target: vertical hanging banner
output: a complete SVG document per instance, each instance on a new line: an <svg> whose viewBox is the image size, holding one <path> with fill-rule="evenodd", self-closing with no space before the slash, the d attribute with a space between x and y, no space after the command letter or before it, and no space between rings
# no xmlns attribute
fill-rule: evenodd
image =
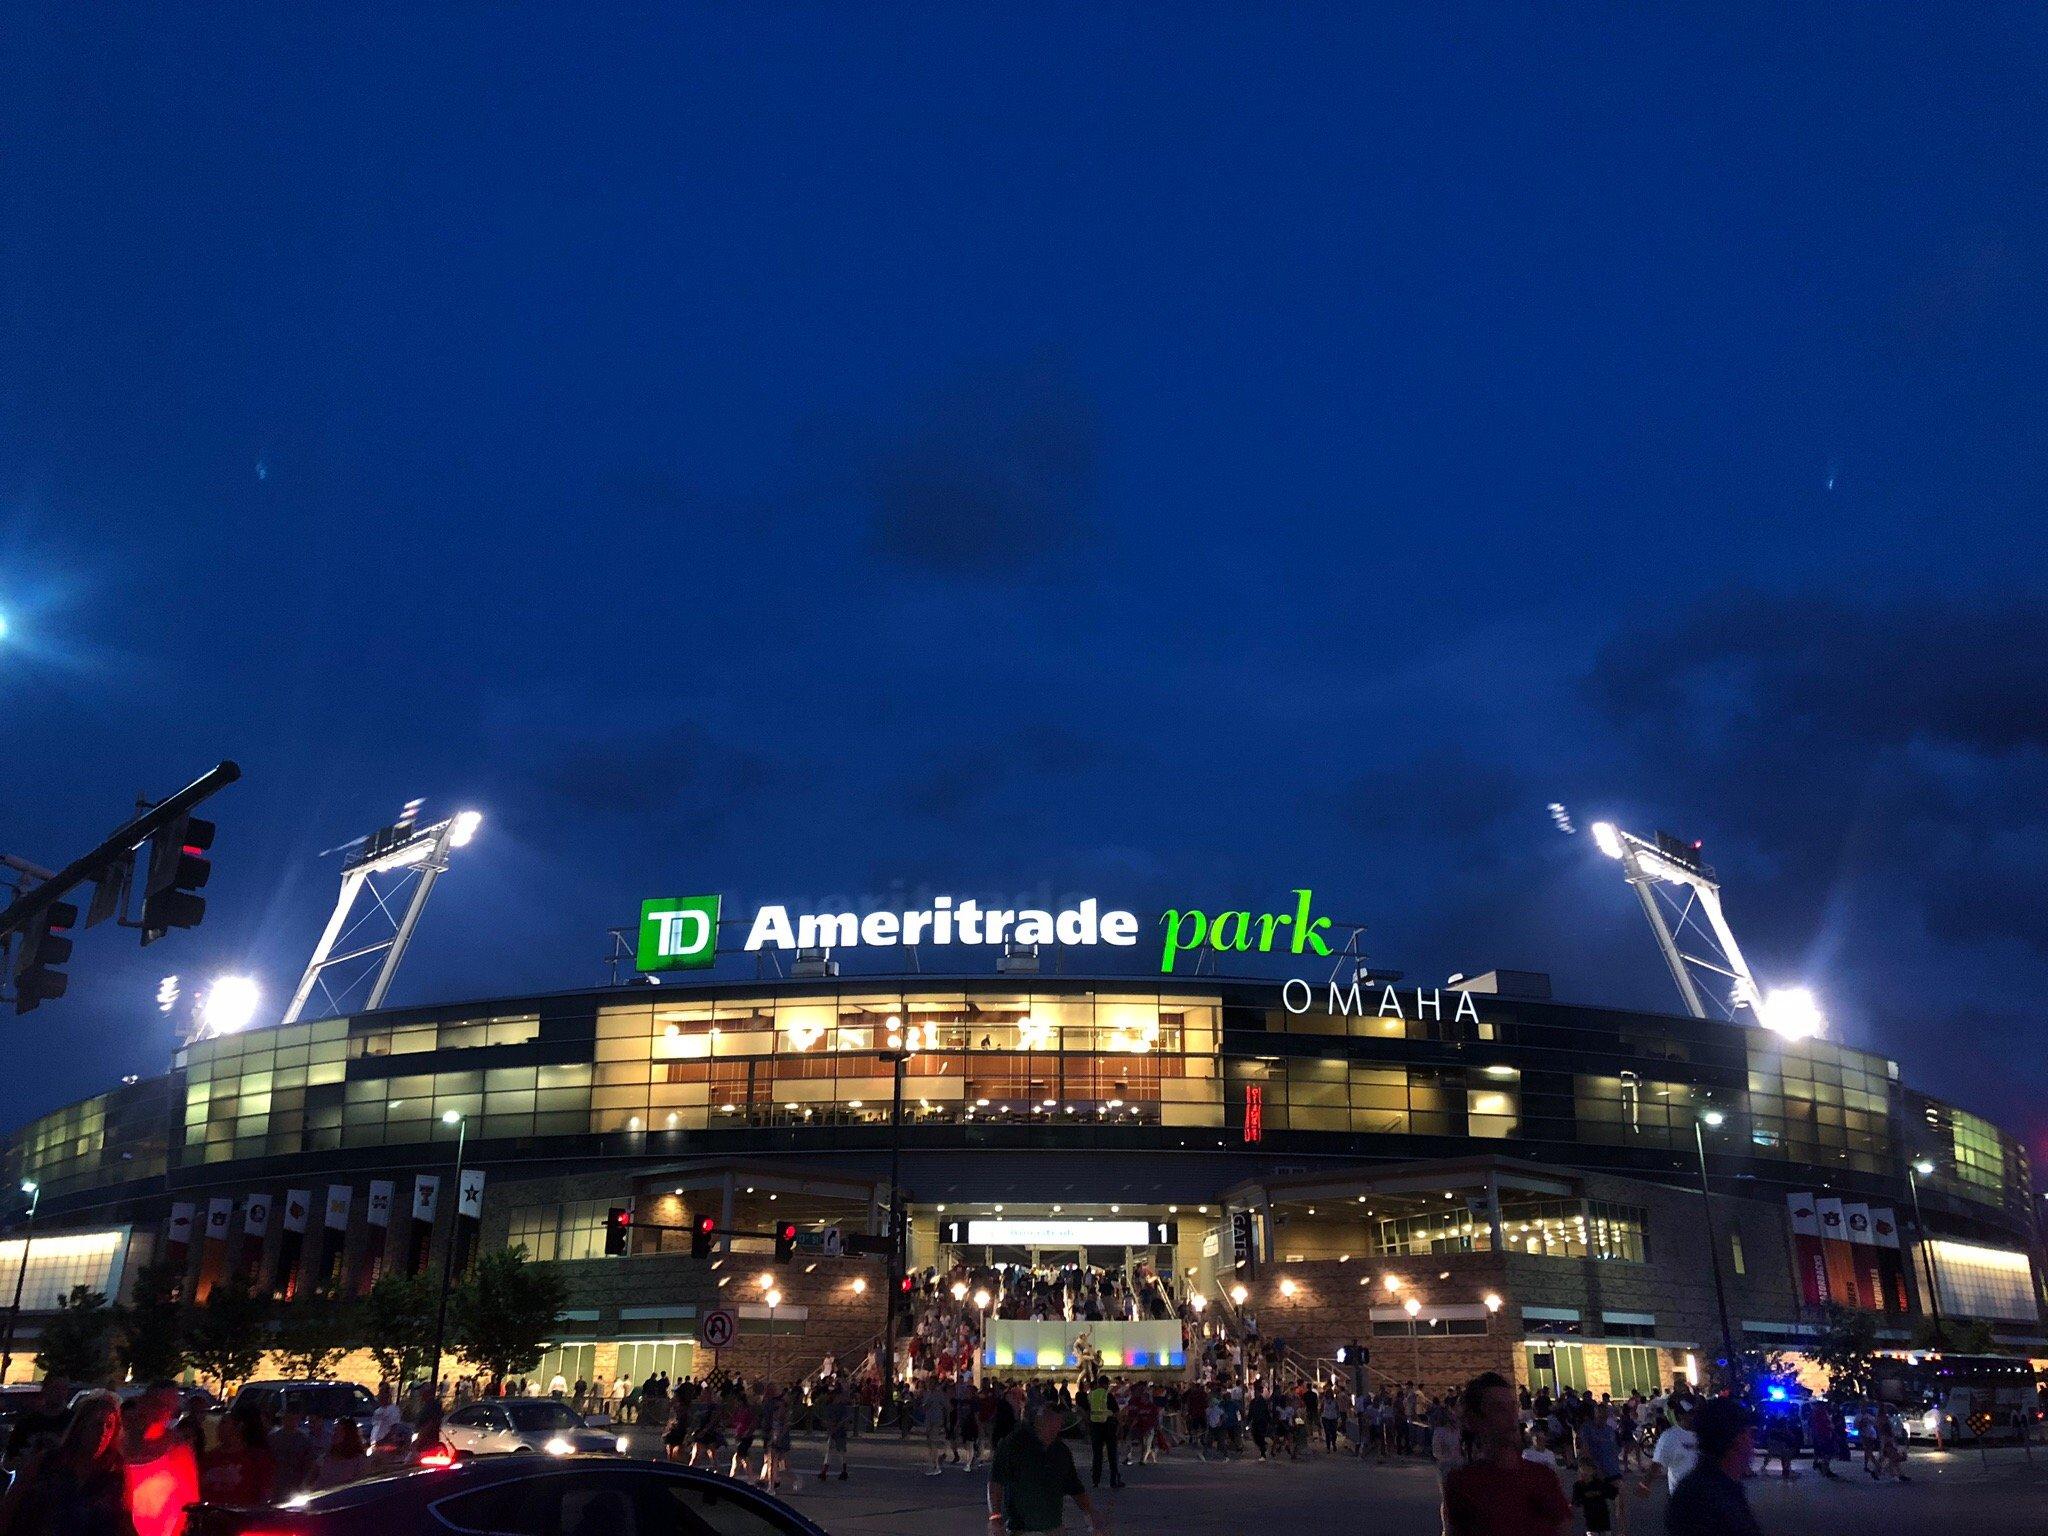
<svg viewBox="0 0 2048 1536"><path fill-rule="evenodd" d="M486 1176L484 1170L468 1169L462 1173L456 1200L456 1220L451 1240L456 1244L453 1263L457 1272L467 1273L480 1231L481 1209Z"/></svg>
<svg viewBox="0 0 2048 1536"><path fill-rule="evenodd" d="M254 1288L260 1292L265 1288L265 1277L262 1267L262 1255L269 1229L272 1200L270 1193L250 1193L244 1201L242 1257L240 1268L250 1276Z"/></svg>
<svg viewBox="0 0 2048 1536"><path fill-rule="evenodd" d="M1845 1203L1844 1210L1859 1296L1864 1307L1881 1311L1886 1308L1886 1291L1882 1276L1870 1209L1866 1203Z"/></svg>
<svg viewBox="0 0 2048 1536"><path fill-rule="evenodd" d="M441 1180L439 1175L416 1175L413 1188L410 1256L410 1273L424 1274L429 1262L432 1233L438 1207L438 1198Z"/></svg>
<svg viewBox="0 0 2048 1536"><path fill-rule="evenodd" d="M214 1197L209 1200L205 1211L200 1264L194 1299L204 1304L214 1286L232 1273L233 1261L228 1249L234 1203L232 1197Z"/></svg>
<svg viewBox="0 0 2048 1536"><path fill-rule="evenodd" d="M1806 1306L1818 1309L1831 1300L1822 1236L1821 1222L1814 1197L1809 1193L1795 1193L1787 1196L1787 1200L1801 1300Z"/></svg>
<svg viewBox="0 0 2048 1536"><path fill-rule="evenodd" d="M395 1194L395 1182L391 1180L371 1180L369 1187L366 1217L367 1227L365 1243L356 1274L355 1290L360 1294L368 1290L384 1266L389 1240L389 1231Z"/></svg>
<svg viewBox="0 0 2048 1536"><path fill-rule="evenodd" d="M186 1201L172 1203L166 1237L166 1244L172 1258L181 1259L192 1242L196 1208L193 1202Z"/></svg>
<svg viewBox="0 0 2048 1536"><path fill-rule="evenodd" d="M331 1293L342 1279L347 1234L353 1205L353 1185L329 1185L326 1194L322 1227L315 1260L311 1268L317 1290Z"/></svg>
<svg viewBox="0 0 2048 1536"><path fill-rule="evenodd" d="M1242 1137L1245 1144L1255 1144L1261 1141L1263 1136L1263 1086L1256 1084L1246 1084L1244 1092L1243 1125Z"/></svg>
<svg viewBox="0 0 2048 1536"><path fill-rule="evenodd" d="M281 1233L276 1273L275 1293L288 1300L296 1296L299 1288L300 1268L311 1213L312 1191L303 1189L293 1189L286 1192L280 1219Z"/></svg>
<svg viewBox="0 0 2048 1536"><path fill-rule="evenodd" d="M1903 1315L1908 1311L1903 1255L1897 1218L1892 1208L1880 1207L1871 1209L1871 1231L1876 1246L1885 1310Z"/></svg>
<svg viewBox="0 0 2048 1536"><path fill-rule="evenodd" d="M1829 1286L1833 1299L1845 1307L1860 1308L1863 1304L1858 1291L1855 1263L1848 1238L1846 1213L1842 1201L1835 1197L1822 1197L1815 1202L1820 1218L1823 1249L1826 1261Z"/></svg>

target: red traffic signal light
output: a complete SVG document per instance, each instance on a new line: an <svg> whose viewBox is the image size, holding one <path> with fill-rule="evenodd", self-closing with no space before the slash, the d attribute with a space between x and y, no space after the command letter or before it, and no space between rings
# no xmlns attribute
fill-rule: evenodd
<svg viewBox="0 0 2048 1536"><path fill-rule="evenodd" d="M144 892L142 919L142 942L146 945L171 928L195 927L204 916L205 900L196 893L207 884L211 870L211 861L204 856L215 840L215 823L188 815L165 826L152 836Z"/></svg>
<svg viewBox="0 0 2048 1536"><path fill-rule="evenodd" d="M775 1258L778 1263L789 1263L793 1259L798 1225L793 1221L783 1221L777 1225L774 1236L775 1246Z"/></svg>
<svg viewBox="0 0 2048 1536"><path fill-rule="evenodd" d="M691 1235L691 1253L693 1257L702 1258L709 1256L716 1227L716 1217L709 1214L697 1216L693 1221Z"/></svg>
<svg viewBox="0 0 2048 1536"><path fill-rule="evenodd" d="M628 1251L632 1214L629 1208L611 1207L608 1213L605 1231L605 1251L608 1256L625 1255Z"/></svg>
<svg viewBox="0 0 2048 1536"><path fill-rule="evenodd" d="M912 1293L914 1283L912 1277L904 1274L899 1281L899 1289L906 1296Z"/></svg>

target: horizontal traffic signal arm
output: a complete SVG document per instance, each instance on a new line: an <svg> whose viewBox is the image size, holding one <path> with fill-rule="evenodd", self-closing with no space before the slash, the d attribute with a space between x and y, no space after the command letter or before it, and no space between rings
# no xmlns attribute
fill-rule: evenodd
<svg viewBox="0 0 2048 1536"><path fill-rule="evenodd" d="M90 852L63 868L54 877L25 891L0 914L0 937L24 930L47 906L60 900L82 884L95 879L112 864L130 857L158 831L178 820L218 790L240 779L239 765L226 760L163 801L136 816Z"/></svg>

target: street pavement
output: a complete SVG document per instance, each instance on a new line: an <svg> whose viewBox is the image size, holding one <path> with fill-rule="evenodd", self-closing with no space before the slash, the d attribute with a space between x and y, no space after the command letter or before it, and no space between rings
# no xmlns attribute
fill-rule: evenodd
<svg viewBox="0 0 2048 1536"><path fill-rule="evenodd" d="M1179 1452L1163 1464L1127 1470L1128 1488L1101 1494L1114 1532L1212 1536L1258 1531L1357 1531L1399 1536L1435 1536L1440 1529L1435 1474L1424 1463L1390 1464L1319 1455L1296 1461L1203 1463ZM1803 1468L1793 1480L1754 1478L1748 1485L1752 1506L1769 1536L1837 1536L1841 1532L1961 1530L1976 1536L2048 1536L2048 1449L2036 1447L2030 1461L2016 1448L1977 1452L1913 1452L1906 1485L1872 1483L1860 1470L1832 1483ZM850 1481L817 1481L820 1441L799 1435L794 1458L800 1475L783 1495L835 1536L986 1536L985 1466L969 1475L949 1464L937 1478L925 1476L921 1444L886 1435L855 1440ZM1636 1536L1662 1536L1664 1499L1660 1476L1649 1498L1627 1500L1623 1517ZM1086 1482L1089 1473L1086 1443L1069 1441ZM1085 1530L1085 1522L1069 1505L1069 1529Z"/></svg>

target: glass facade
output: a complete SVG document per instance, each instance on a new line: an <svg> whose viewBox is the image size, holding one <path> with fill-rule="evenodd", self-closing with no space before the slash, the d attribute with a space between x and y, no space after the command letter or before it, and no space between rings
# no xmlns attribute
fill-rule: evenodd
<svg viewBox="0 0 2048 1536"><path fill-rule="evenodd" d="M192 1044L169 1073L41 1116L8 1140L8 1170L55 1195L244 1160L448 1142L447 1111L464 1116L469 1140L542 1156L715 1150L728 1130L735 1150L828 1148L839 1130L881 1128L889 1117L894 1069L881 1052L892 1017L917 1039L904 1079L906 1122L936 1145L1053 1147L1059 1128L1088 1129L1076 1146L1241 1147L1255 1088L1263 1154L1452 1156L1475 1141L1529 1159L1668 1173L1691 1170L1693 1125L1709 1105L1728 1117L1706 1144L1717 1169L1795 1188L1822 1171L1903 1209L1906 1158L1933 1157L1922 1193L2008 1226L2032 1216L2026 1150L1984 1119L1903 1088L1891 1061L1824 1041L1793 1042L1716 1021L1656 1016L1432 989L1360 990L1362 1011L1287 1010L1276 987L1229 981L1127 985L1033 977L881 984L863 980L622 988L511 1004L397 1011L269 1028ZM1639 1220L1571 1209L1516 1211L1505 1234L1519 1251L1643 1260L1649 1243ZM1379 1234L1387 1253L1451 1251L1488 1238L1462 1211Z"/></svg>
<svg viewBox="0 0 2048 1536"><path fill-rule="evenodd" d="M509 1217L508 1246L524 1245L534 1260L573 1260L605 1257L604 1242L607 1215L613 1201L602 1200L514 1206Z"/></svg>
<svg viewBox="0 0 2048 1536"><path fill-rule="evenodd" d="M1079 1119L1114 1125L1216 1126L1222 1122L1218 1060L1218 1008L1215 998L1098 995L844 993L836 996L689 998L599 1009L590 1131L698 1130L733 1125L828 1126L886 1122L891 1114L894 1065L881 1054L891 1019L899 1020L919 1046L905 1068L904 1103L907 1123L1057 1123Z"/></svg>
<svg viewBox="0 0 2048 1536"><path fill-rule="evenodd" d="M1650 1347L1608 1345L1606 1349L1611 1394L1618 1398L1630 1393L1641 1393L1646 1397L1654 1395L1660 1387L1661 1369L1658 1349Z"/></svg>
<svg viewBox="0 0 2048 1536"><path fill-rule="evenodd" d="M1835 1166L1870 1173L1889 1171L1895 1161L1890 1116L1892 1065L1885 1060L1823 1041L1785 1042L1763 1031L1752 1031L1748 1049L1749 1137L1756 1154L1821 1167Z"/></svg>

